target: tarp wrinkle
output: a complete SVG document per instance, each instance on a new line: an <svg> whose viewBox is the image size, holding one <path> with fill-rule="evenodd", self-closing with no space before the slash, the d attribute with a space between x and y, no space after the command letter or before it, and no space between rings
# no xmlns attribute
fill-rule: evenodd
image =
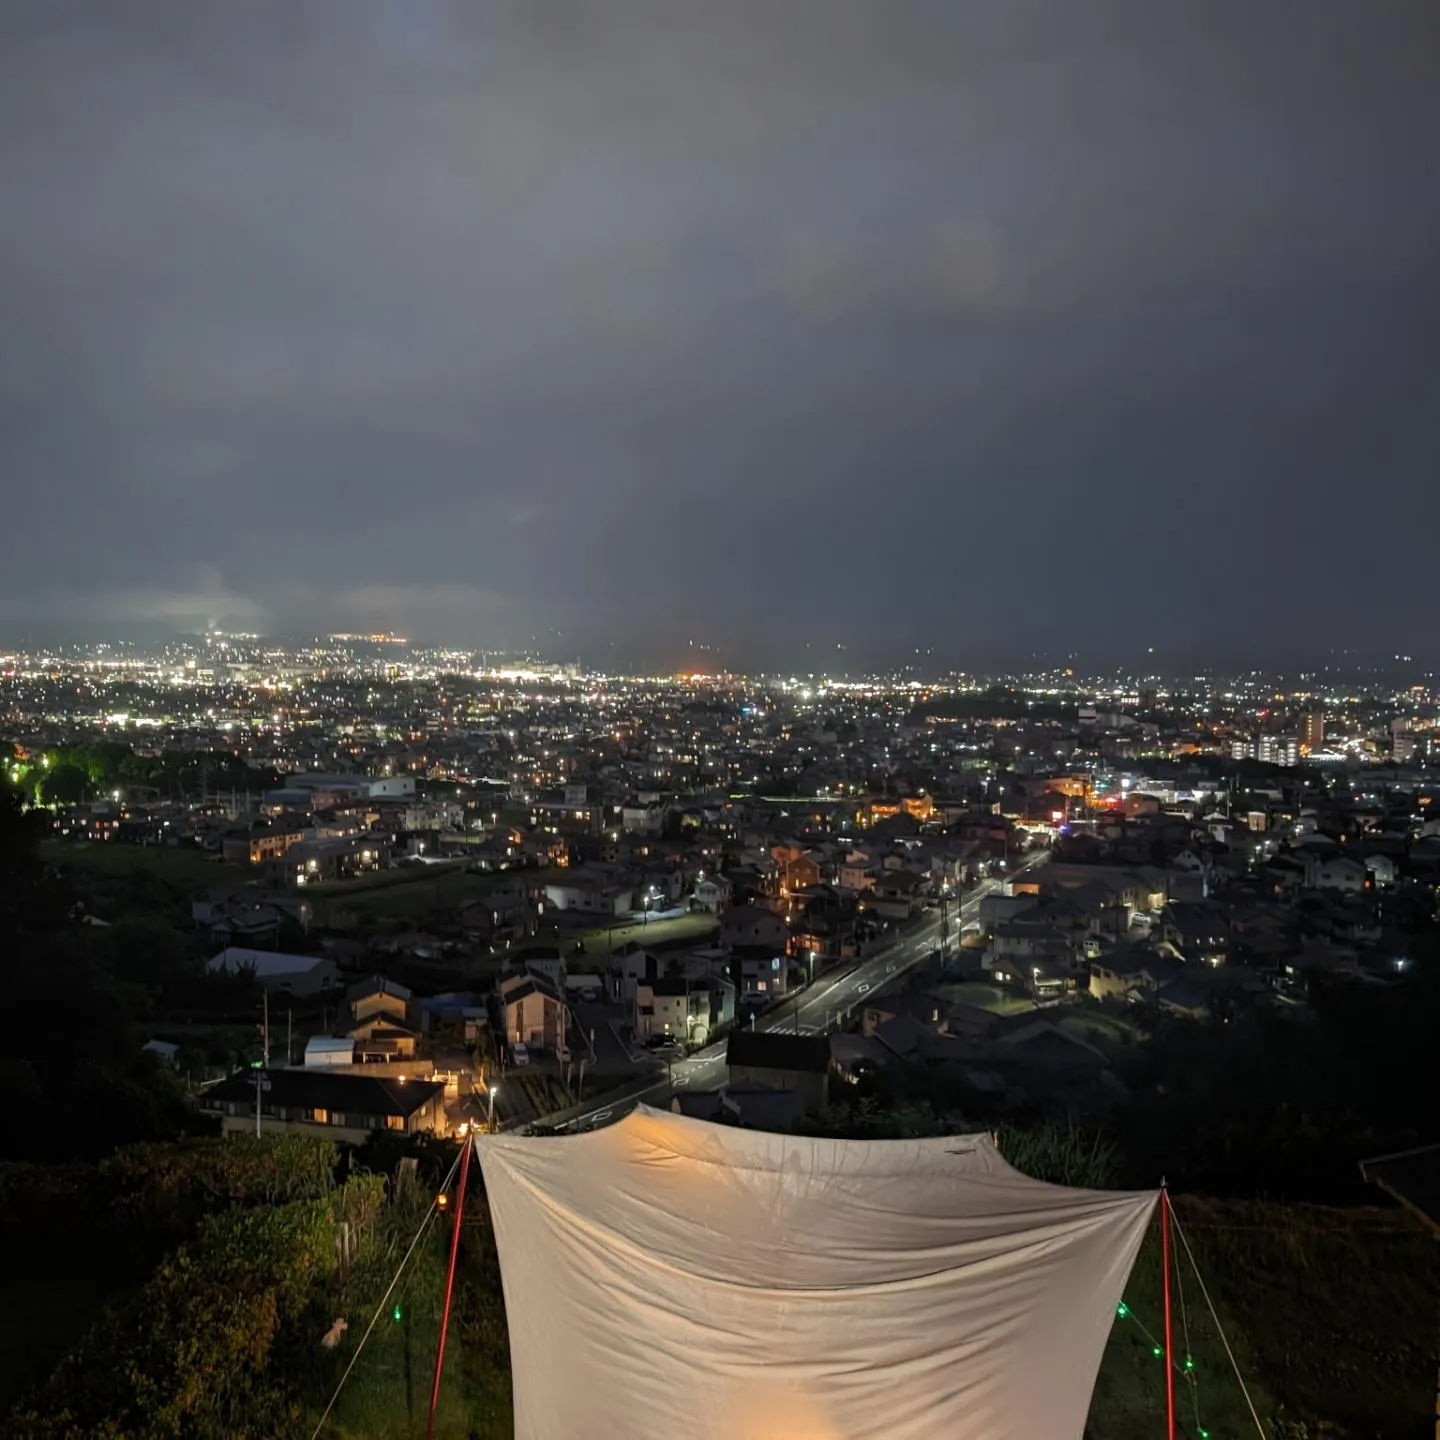
<svg viewBox="0 0 1440 1440"><path fill-rule="evenodd" d="M1107 1333L1157 1197L1041 1185L1009 1167L987 1138L865 1142L779 1135L717 1126L642 1107L616 1125L575 1138L482 1137L480 1154L499 1250L510 1330L517 1440L687 1436L687 1440L1061 1440L1080 1440Z"/></svg>

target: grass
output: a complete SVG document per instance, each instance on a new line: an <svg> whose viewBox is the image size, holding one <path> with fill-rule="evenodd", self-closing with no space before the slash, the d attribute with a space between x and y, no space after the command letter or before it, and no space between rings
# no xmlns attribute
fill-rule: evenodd
<svg viewBox="0 0 1440 1440"><path fill-rule="evenodd" d="M1057 1022L1060 1029L1068 1031L1077 1037L1092 1042L1098 1041L1119 1046L1131 1044L1137 1040L1139 1033L1133 1025L1123 1019L1090 1009L1069 1009L1064 1012Z"/></svg>
<svg viewBox="0 0 1440 1440"><path fill-rule="evenodd" d="M617 947L633 941L648 949L703 940L718 931L718 919L711 914L697 913L668 919L589 930L573 937L560 937L566 941L583 942L587 957L607 956Z"/></svg>
<svg viewBox="0 0 1440 1440"><path fill-rule="evenodd" d="M317 923L336 929L356 928L386 919L415 924L433 913L453 911L471 901L482 898L508 877L504 873L482 872L467 869L465 860L426 866L411 866L376 873L359 880L332 884L308 889L305 893L312 905ZM544 883L549 871L524 871L527 883Z"/></svg>
<svg viewBox="0 0 1440 1440"><path fill-rule="evenodd" d="M47 862L110 877L125 877L143 874L152 875L175 885L196 890L255 877L249 867L219 860L193 847L152 845L143 846L112 842L47 839L41 842L41 855Z"/></svg>
<svg viewBox="0 0 1440 1440"><path fill-rule="evenodd" d="M928 992L953 1004L966 1004L1002 1016L1030 1011L1035 1008L1030 999L997 985L978 981L966 981L929 987Z"/></svg>
<svg viewBox="0 0 1440 1440"><path fill-rule="evenodd" d="M1268 1435L1358 1437L1420 1434L1418 1422L1434 1405L1435 1294L1440 1290L1440 1244L1398 1212L1214 1201L1181 1197L1175 1207ZM1152 1228L1125 1293L1131 1316L1116 1321L1105 1351L1086 1432L1091 1440L1148 1440L1162 1430L1165 1412L1163 1361L1152 1352L1164 1335L1160 1245ZM1177 1361L1190 1354L1196 1368L1176 1373L1180 1435L1195 1437L1202 1426L1215 1436L1254 1434L1254 1423L1188 1262L1179 1269L1185 1288L1183 1313L1177 1286L1174 1312Z"/></svg>

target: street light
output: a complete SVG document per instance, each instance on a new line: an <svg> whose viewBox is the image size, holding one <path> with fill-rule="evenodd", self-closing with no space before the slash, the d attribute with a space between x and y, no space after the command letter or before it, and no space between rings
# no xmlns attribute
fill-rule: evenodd
<svg viewBox="0 0 1440 1440"><path fill-rule="evenodd" d="M494 1128L494 1106L496 1097L498 1093L498 1085L492 1084L488 1091L489 1109L487 1123L487 1132L493 1132Z"/></svg>

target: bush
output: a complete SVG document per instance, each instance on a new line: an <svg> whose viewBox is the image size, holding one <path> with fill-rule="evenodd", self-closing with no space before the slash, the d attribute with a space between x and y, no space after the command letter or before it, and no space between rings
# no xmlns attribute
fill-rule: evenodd
<svg viewBox="0 0 1440 1440"><path fill-rule="evenodd" d="M205 1220L195 1242L178 1250L131 1302L105 1318L42 1388L36 1407L16 1417L12 1434L31 1437L128 1436L138 1440L226 1440L241 1434L258 1438L285 1434L299 1410L292 1396L266 1382L265 1367L283 1325L298 1318L317 1284L334 1269L336 1221L329 1200L308 1200L285 1205L237 1210Z"/></svg>

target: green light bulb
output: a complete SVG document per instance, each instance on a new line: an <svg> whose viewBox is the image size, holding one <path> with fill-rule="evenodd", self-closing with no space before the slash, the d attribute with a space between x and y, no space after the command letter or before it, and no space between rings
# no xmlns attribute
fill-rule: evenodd
<svg viewBox="0 0 1440 1440"><path fill-rule="evenodd" d="M397 1302L393 1305L391 1313L393 1322L399 1323L403 1317L403 1312L401 1303Z"/></svg>
<svg viewBox="0 0 1440 1440"><path fill-rule="evenodd" d="M1163 1348L1157 1344L1152 1350L1153 1357L1160 1358L1163 1354Z"/></svg>
<svg viewBox="0 0 1440 1440"><path fill-rule="evenodd" d="M1117 1308L1117 1316L1120 1318L1127 1318L1130 1312L1128 1305L1122 1301Z"/></svg>

